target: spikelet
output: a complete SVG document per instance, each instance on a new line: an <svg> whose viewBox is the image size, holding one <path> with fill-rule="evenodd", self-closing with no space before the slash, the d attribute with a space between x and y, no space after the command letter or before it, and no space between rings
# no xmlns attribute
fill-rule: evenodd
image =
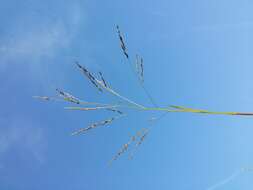
<svg viewBox="0 0 253 190"><path fill-rule="evenodd" d="M141 145L146 138L149 132L149 129L143 128L143 129L137 132L136 137L136 141L137 141L135 145L132 150L132 151L129 155L129 159L132 159L134 154L139 146Z"/></svg>
<svg viewBox="0 0 253 190"><path fill-rule="evenodd" d="M147 135L147 129L143 128L141 130L137 131L137 133L135 135L131 136L130 140L121 147L120 149L110 161L109 164L113 163L111 162L117 160L120 156L128 150L133 142L137 141L134 148L135 148L142 144L142 143L146 137ZM129 158L132 158L133 151L132 150L132 154L130 154Z"/></svg>
<svg viewBox="0 0 253 190"><path fill-rule="evenodd" d="M120 45L123 52L127 59L129 59L129 55L128 55L127 51L123 38L121 34L121 32L118 25L116 26L118 35L120 41Z"/></svg>
<svg viewBox="0 0 253 190"><path fill-rule="evenodd" d="M62 98L63 96L63 99L69 102L77 104L80 104L81 101L77 98L72 95L57 88L56 90L59 94Z"/></svg>
<svg viewBox="0 0 253 190"><path fill-rule="evenodd" d="M110 164L114 161L118 159L121 155L127 151L130 145L130 142L129 142L125 144L124 144L116 154L117 155L112 156L114 157L109 161L109 165Z"/></svg>
<svg viewBox="0 0 253 190"><path fill-rule="evenodd" d="M77 61L76 64L81 71L88 79L101 93L102 91L102 90L97 83L97 79L83 66L81 66Z"/></svg>
<svg viewBox="0 0 253 190"><path fill-rule="evenodd" d="M50 97L46 96L33 96L33 98L34 98L46 101L50 101L52 99Z"/></svg>
<svg viewBox="0 0 253 190"><path fill-rule="evenodd" d="M143 58L141 58L137 53L136 56L135 67L138 78L141 83L145 82L144 81L144 69L143 62Z"/></svg>
<svg viewBox="0 0 253 190"><path fill-rule="evenodd" d="M102 74L102 72L99 72L99 74L103 84L103 86L107 88L108 86Z"/></svg>
<svg viewBox="0 0 253 190"><path fill-rule="evenodd" d="M121 111L116 109L111 108L107 108L107 110L118 113L118 114L122 115L125 114Z"/></svg>
<svg viewBox="0 0 253 190"><path fill-rule="evenodd" d="M148 130L145 130L143 134L141 135L140 139L136 144L137 147L141 145L145 139L149 132Z"/></svg>
<svg viewBox="0 0 253 190"><path fill-rule="evenodd" d="M140 62L141 60L140 64L141 72L140 73L141 81L144 82L144 71L143 58L141 58Z"/></svg>
<svg viewBox="0 0 253 190"><path fill-rule="evenodd" d="M111 124L113 121L114 120L117 118L113 117L96 123L94 123L89 126L85 128L82 128L72 133L71 135L79 135L83 133L85 133L85 132L98 127L101 126L103 126Z"/></svg>
<svg viewBox="0 0 253 190"><path fill-rule="evenodd" d="M42 100L43 101L65 101L63 99L55 97L41 96L32 96L33 98Z"/></svg>

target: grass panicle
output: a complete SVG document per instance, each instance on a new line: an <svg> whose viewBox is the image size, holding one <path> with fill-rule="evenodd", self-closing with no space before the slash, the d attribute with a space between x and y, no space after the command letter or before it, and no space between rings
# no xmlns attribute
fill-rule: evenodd
<svg viewBox="0 0 253 190"><path fill-rule="evenodd" d="M65 109L70 110L90 111L94 111L103 110L108 111L118 115L102 121L96 122L86 127L73 132L71 135L79 135L85 133L90 130L95 128L104 126L108 126L115 120L123 116L126 116L127 111L131 110L147 112L159 112L163 113L160 117L152 118L151 123L157 122L159 120L169 113L175 112L176 113L190 113L210 115L243 116L253 116L253 113L249 112L222 112L212 111L200 109L196 109L180 106L175 105L171 105L167 107L161 107L156 104L154 100L150 94L144 86L144 67L143 58L138 55L136 57L135 65L130 62L128 51L122 34L118 25L116 26L117 31L121 49L124 55L127 59L132 71L135 76L137 75L140 86L146 94L153 106L153 107L144 105L132 100L132 98L128 98L127 96L123 95L111 87L105 79L102 72L98 72L99 76L99 79L94 76L85 66L79 64L79 62L75 62L76 65L81 72L95 88L101 92L107 92L118 99L121 102L116 104L110 103L85 102L69 93L64 91L57 88L56 90L59 96L60 97L36 96L32 96L34 98L46 101L65 101L75 104L79 104L79 107L75 106L65 107ZM139 130L128 142L124 144L112 159L111 161L117 160L120 156L126 152L131 148L132 152L130 154L131 157L138 147L143 143L147 136L150 132L150 127ZM253 171L253 169L244 169L248 171L248 170ZM124 108L124 113L120 110Z"/></svg>

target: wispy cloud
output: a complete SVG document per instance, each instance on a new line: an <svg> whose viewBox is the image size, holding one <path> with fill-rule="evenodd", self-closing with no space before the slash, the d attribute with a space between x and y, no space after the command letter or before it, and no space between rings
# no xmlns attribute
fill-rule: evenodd
<svg viewBox="0 0 253 190"><path fill-rule="evenodd" d="M0 47L0 51L3 56L7 59L13 59L29 57L30 58L40 58L40 56L43 56L48 55L46 56L52 55L57 48L67 46L69 42L69 38L67 34L63 25L59 23L57 23L49 27L48 25L44 30L34 29L33 31L25 32L21 34L17 34L14 38L15 39L8 40L5 44Z"/></svg>
<svg viewBox="0 0 253 190"><path fill-rule="evenodd" d="M1 118L1 123L2 127L0 129L0 164L3 168L4 164L3 161L6 157L14 155L19 155L17 156L25 157L25 159L38 161L39 163L43 163L45 160L45 154L47 141L43 129L32 121L22 118L13 118L11 123Z"/></svg>
<svg viewBox="0 0 253 190"><path fill-rule="evenodd" d="M60 84L57 83L63 84L66 79L65 76L58 73L58 77L53 76L53 71L60 67L64 68L63 62L70 63L76 60L76 55L72 55L72 49L77 48L78 35L85 24L85 13L79 1L73 1L64 3L49 10L43 7L49 6L47 2L41 1L35 8L27 6L27 10L20 9L20 14L12 18L11 22L3 22L3 26L5 33L1 31L0 40L0 75L8 77L11 71L18 72L19 68L26 72L27 78L31 79L39 85L41 90L48 91L51 84L54 88ZM15 77L18 76L14 74L11 76ZM50 69L50 74L46 73ZM23 81L24 83L28 83L28 81ZM23 79L21 75L20 80Z"/></svg>
<svg viewBox="0 0 253 190"><path fill-rule="evenodd" d="M24 23L26 22L21 18L16 18L11 26L9 26L9 31L11 35L6 37L2 37L0 45L0 59L1 61L0 66L6 63L15 62L20 62L28 60L32 62L39 62L42 57L47 56L54 56L54 54L62 49L70 46L72 41L77 33L78 30L81 25L83 16L80 6L76 3L68 3L66 6L66 11L62 13L62 17L55 18L49 15L43 15L38 16L38 18L31 21L26 25Z"/></svg>

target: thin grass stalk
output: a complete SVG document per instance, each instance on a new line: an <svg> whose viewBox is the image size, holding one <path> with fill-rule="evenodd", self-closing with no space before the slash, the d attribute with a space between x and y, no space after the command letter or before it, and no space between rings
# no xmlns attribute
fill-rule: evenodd
<svg viewBox="0 0 253 190"><path fill-rule="evenodd" d="M135 105L134 106L142 109L146 108L144 106L133 101L121 95L112 89L107 87L101 83L102 82L96 79L97 83L105 90L115 96L128 103L131 105Z"/></svg>
<svg viewBox="0 0 253 190"><path fill-rule="evenodd" d="M94 107L64 107L64 109L71 110L78 110L85 111L98 110L103 109L116 108L120 106L116 105L110 105L112 106L108 106Z"/></svg>

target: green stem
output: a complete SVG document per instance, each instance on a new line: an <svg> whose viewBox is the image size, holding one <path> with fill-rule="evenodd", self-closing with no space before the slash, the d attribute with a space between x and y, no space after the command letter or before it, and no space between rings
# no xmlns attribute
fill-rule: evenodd
<svg viewBox="0 0 253 190"><path fill-rule="evenodd" d="M175 110L167 108L162 108L156 107L158 108L146 108L142 110L153 111L157 111L174 112L180 112L193 113L204 114L221 115L234 115L249 116L253 116L253 113L234 112L220 112L212 111L202 110L187 108L175 109Z"/></svg>

